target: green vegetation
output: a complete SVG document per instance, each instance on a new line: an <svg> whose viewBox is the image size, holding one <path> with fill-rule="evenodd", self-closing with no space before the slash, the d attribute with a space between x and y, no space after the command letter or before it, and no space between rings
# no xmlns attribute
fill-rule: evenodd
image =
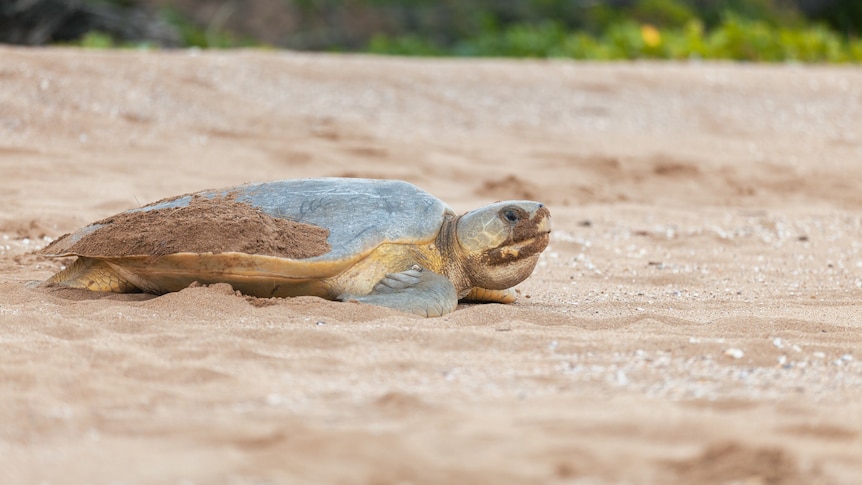
<svg viewBox="0 0 862 485"><path fill-rule="evenodd" d="M164 9L161 13L162 17L178 32L180 39L180 44L184 47L213 48L220 49L244 47L263 47L261 44L249 38L242 38L223 29L212 27L201 27L190 21L174 9ZM86 32L80 39L67 44L86 48L101 49L115 48L138 49L148 49L154 46L149 42L131 42L118 39L108 33L98 30Z"/></svg>
<svg viewBox="0 0 862 485"><path fill-rule="evenodd" d="M418 18L419 31L408 34L377 34L367 43L367 50L374 53L427 56L473 56L563 58L606 60L631 59L722 59L774 62L862 62L862 39L854 36L855 29L862 29L862 1L835 1L827 8L806 14L793 7L793 2L777 0L635 0L616 2L585 2L558 0L519 0L497 3L474 0L469 3L482 9L471 18L469 12L460 12L458 36L445 36L422 29L423 23ZM418 5L426 4L421 0L413 0ZM504 4L510 6L508 10L499 7Z"/></svg>
<svg viewBox="0 0 862 485"><path fill-rule="evenodd" d="M202 27L190 21L175 9L164 9L163 14L166 21L177 29L180 35L183 45L187 47L212 48L231 48L259 46L257 42L249 38L242 38L226 30L220 25L221 21L217 18L210 22L208 26Z"/></svg>
<svg viewBox="0 0 862 485"><path fill-rule="evenodd" d="M856 35L862 30L862 0L838 0L816 3L799 0L319 0L260 0L245 3L227 2L214 11L205 9L205 0L189 0L182 11L178 7L161 11L161 18L175 34L173 45L204 48L261 47L263 37L272 46L302 50L353 51L412 56L465 56L590 59L595 60L656 59L721 59L762 62L862 63L862 39ZM76 43L86 47L150 47L149 41L129 43L97 30L81 37ZM84 0L113 4L118 7L138 4L137 0ZM246 20L255 18L253 5L266 5L266 14L257 16L257 23Z"/></svg>
<svg viewBox="0 0 862 485"><path fill-rule="evenodd" d="M516 24L501 30L489 30L448 47L414 35L395 37L376 35L370 42L367 50L372 53L385 54L428 56L456 55L461 56L555 58L602 60L643 59L721 59L774 62L862 62L862 39L844 37L820 24L792 26L782 26L763 20L753 20L729 12L718 25L708 31L701 20L689 16L681 26L660 28L651 24L625 20L612 23L597 35L582 31L568 30L558 23ZM681 13L674 19L684 18Z"/></svg>
<svg viewBox="0 0 862 485"><path fill-rule="evenodd" d="M72 45L77 45L82 47L96 49L105 49L119 47L110 35L99 31L90 31Z"/></svg>

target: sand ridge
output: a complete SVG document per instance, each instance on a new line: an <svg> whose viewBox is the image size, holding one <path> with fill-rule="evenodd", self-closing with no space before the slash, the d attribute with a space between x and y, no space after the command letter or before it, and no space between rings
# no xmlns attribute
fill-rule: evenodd
<svg viewBox="0 0 862 485"><path fill-rule="evenodd" d="M0 48L0 314L0 483L278 482L383 483L854 483L862 473L862 307L862 163L861 71L855 67L750 65L725 63L577 63L557 61L426 60L269 52L146 52ZM512 305L464 305L444 318L425 320L382 308L305 297L267 300L243 297L226 285L200 286L165 295L109 295L33 287L68 263L35 254L54 239L89 223L173 194L285 178L346 175L405 179L439 197L460 213L497 200L527 197L549 205L555 229L532 277L519 286L520 300Z"/></svg>

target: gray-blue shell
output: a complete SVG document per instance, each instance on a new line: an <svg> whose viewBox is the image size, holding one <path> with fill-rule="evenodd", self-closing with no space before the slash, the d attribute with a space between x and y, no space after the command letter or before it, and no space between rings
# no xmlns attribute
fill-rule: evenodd
<svg viewBox="0 0 862 485"><path fill-rule="evenodd" d="M193 196L216 197L232 197L235 201L247 203L274 217L315 225L329 230L328 242L332 248L331 252L302 261L333 261L347 259L360 255L385 242L409 243L434 240L447 216L455 214L444 202L410 183L394 180L339 178L308 178L245 185L224 189L204 191L144 206L126 212L138 212L189 206ZM80 229L69 237L70 245L102 226L92 225Z"/></svg>

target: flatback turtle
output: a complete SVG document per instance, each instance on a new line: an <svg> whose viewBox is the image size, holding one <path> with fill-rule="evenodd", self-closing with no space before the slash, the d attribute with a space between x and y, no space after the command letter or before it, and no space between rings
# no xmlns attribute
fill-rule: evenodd
<svg viewBox="0 0 862 485"><path fill-rule="evenodd" d="M182 289L193 283L210 284L225 282L244 294L263 297L311 295L341 301L353 300L426 316L439 316L453 311L459 299L508 303L515 301L513 286L528 278L548 243L551 226L550 213L542 203L521 200L498 202L457 216L443 201L404 181L340 178L318 178L279 181L204 191L163 200L93 223L58 239L41 252L51 257L78 256L72 264L49 279L47 283L96 291L164 293Z"/></svg>

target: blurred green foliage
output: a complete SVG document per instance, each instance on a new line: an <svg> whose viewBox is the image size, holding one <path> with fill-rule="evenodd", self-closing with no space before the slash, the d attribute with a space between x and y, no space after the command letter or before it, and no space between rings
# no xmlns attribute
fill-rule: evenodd
<svg viewBox="0 0 862 485"><path fill-rule="evenodd" d="M188 47L209 48L229 48L255 46L256 42L249 38L242 39L232 33L220 28L206 27L202 27L192 22L184 16L178 10L171 8L163 9L163 14L166 20L178 30L184 46Z"/></svg>
<svg viewBox="0 0 862 485"><path fill-rule="evenodd" d="M96 49L105 49L119 47L110 35L99 31L91 31L87 33L78 41L73 45L78 45L82 47Z"/></svg>
<svg viewBox="0 0 862 485"><path fill-rule="evenodd" d="M254 37L265 23L284 26L266 14L243 30L230 29L232 20L253 18L254 6L266 5L266 13L277 7L292 26L279 37L270 37L270 45L305 50L353 51L414 56L462 56L560 58L603 60L642 59L722 59L769 62L862 62L862 41L854 30L862 28L862 0L255 0L245 3L225 2L207 17L191 19L205 10L206 0L187 0L183 12L178 7L162 10L162 17L178 32L181 46L207 48L262 46ZM77 43L89 47L129 47L105 34L91 31ZM134 3L138 0L84 0L92 2Z"/></svg>
<svg viewBox="0 0 862 485"><path fill-rule="evenodd" d="M559 20L512 23L504 27L496 20L487 21L476 33L452 43L442 43L432 38L414 34L399 36L375 35L366 48L371 53L426 56L456 55L461 56L557 58L602 60L647 59L720 59L773 62L862 62L862 40L836 32L824 24L808 22L794 9L778 9L768 0L728 0L720 3L727 9L719 13L709 8L694 9L680 0L641 0L616 9L603 5L597 5L587 20L588 28L574 28Z"/></svg>
<svg viewBox="0 0 862 485"><path fill-rule="evenodd" d="M210 26L202 27L191 21L177 10L173 8L165 8L160 11L163 19L179 33L180 43L183 47L216 48L262 47L260 43L249 37L236 35L226 30ZM118 39L110 34L99 30L88 32L77 40L66 44L96 49L115 48L147 49L155 47L155 44L148 42L131 42ZM120 5L128 3L133 3L132 0L88 0L92 3L106 3Z"/></svg>

